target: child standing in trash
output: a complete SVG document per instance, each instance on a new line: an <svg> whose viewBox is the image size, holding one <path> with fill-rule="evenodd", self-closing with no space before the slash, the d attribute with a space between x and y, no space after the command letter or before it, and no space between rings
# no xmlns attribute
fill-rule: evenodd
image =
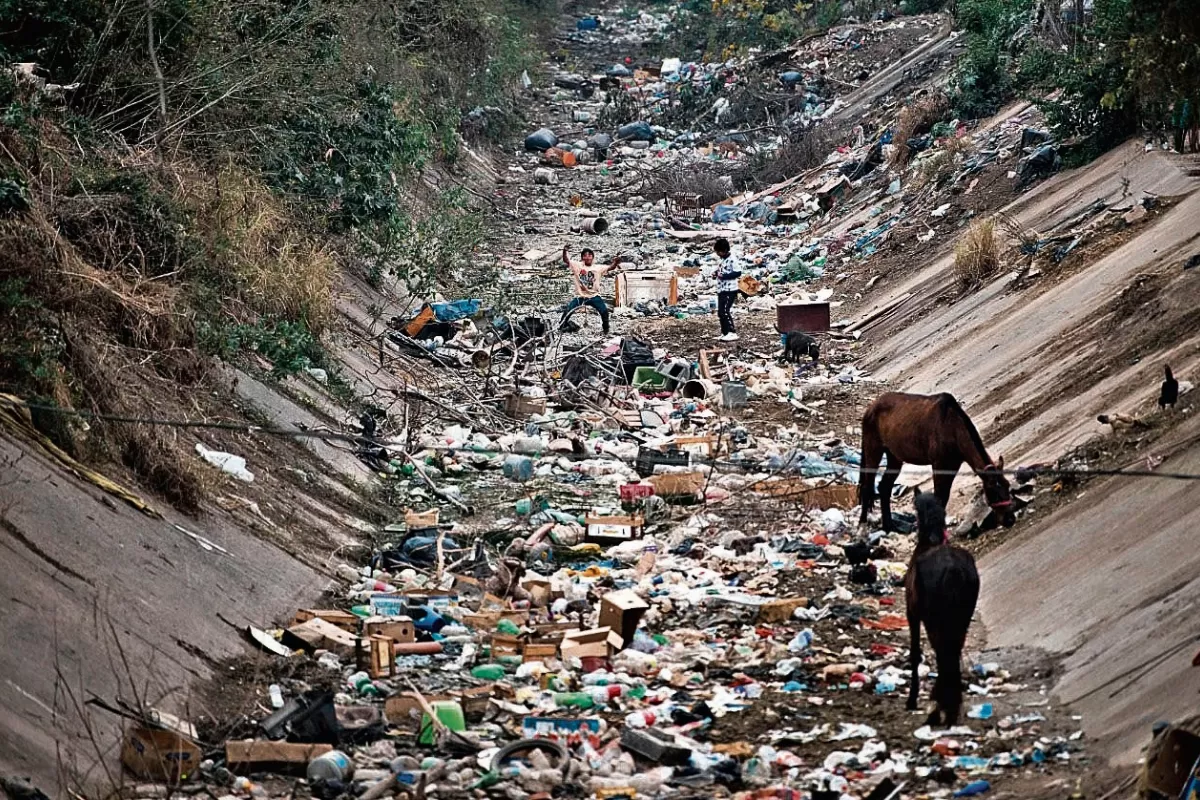
<svg viewBox="0 0 1200 800"><path fill-rule="evenodd" d="M594 252L586 247L581 253L581 261L572 261L569 256L569 249L564 246L563 253L563 261L571 271L575 297L569 302L564 311L562 321L566 322L568 316L576 309L584 305L594 308L600 314L603 334L609 334L609 313L606 303L599 293L600 281L605 274L618 266L619 256L614 258L611 264L603 265L594 265Z"/></svg>
<svg viewBox="0 0 1200 800"><path fill-rule="evenodd" d="M732 308L739 293L738 279L742 276L737 260L732 256L730 245L727 239L721 238L714 243L714 251L721 260L716 273L718 295L718 315L721 327L720 340L730 342L739 340L732 318Z"/></svg>

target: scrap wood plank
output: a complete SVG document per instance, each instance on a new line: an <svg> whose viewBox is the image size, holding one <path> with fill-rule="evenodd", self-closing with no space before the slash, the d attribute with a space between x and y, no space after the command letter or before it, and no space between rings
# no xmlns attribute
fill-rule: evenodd
<svg viewBox="0 0 1200 800"><path fill-rule="evenodd" d="M293 743L278 741L256 740L230 740L225 743L227 764L232 765L272 764L283 763L306 764L314 758L334 749L330 744Z"/></svg>
<svg viewBox="0 0 1200 800"><path fill-rule="evenodd" d="M877 307L858 320L845 328L845 333L850 333L863 328L896 309L914 296L912 292L907 292Z"/></svg>

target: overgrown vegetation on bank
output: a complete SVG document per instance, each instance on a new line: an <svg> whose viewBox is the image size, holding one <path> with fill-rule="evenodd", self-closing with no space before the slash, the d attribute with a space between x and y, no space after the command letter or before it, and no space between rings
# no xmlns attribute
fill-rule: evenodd
<svg viewBox="0 0 1200 800"><path fill-rule="evenodd" d="M97 412L145 415L159 399L185 395L208 382L213 358L248 358L276 378L327 364L322 339L333 318L333 299L343 271L420 298L489 280L468 271L487 228L459 191L436 192L419 179L425 170L456 171L464 114L475 109L472 136L503 134L513 119L521 73L541 62L539 44L558 9L551 0L370 3L363 0L151 0L117 4L83 0L0 0L0 59L37 65L0 74L0 391ZM163 435L142 425L43 425L63 447L83 455L119 459L185 509L198 505L197 480Z"/></svg>

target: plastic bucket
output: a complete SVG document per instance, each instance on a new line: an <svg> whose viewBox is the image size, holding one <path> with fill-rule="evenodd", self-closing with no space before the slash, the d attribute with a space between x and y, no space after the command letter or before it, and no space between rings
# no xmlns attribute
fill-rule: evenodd
<svg viewBox="0 0 1200 800"><path fill-rule="evenodd" d="M682 388L682 397L689 399L698 399L702 400L714 396L717 392L717 388L714 383L705 379L699 378L686 381Z"/></svg>

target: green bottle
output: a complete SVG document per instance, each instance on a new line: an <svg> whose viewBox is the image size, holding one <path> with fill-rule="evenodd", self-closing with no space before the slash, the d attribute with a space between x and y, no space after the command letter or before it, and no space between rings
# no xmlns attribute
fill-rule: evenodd
<svg viewBox="0 0 1200 800"><path fill-rule="evenodd" d="M482 680L494 681L502 679L505 675L505 671L502 665L498 664L482 664L474 667L471 671L472 677Z"/></svg>
<svg viewBox="0 0 1200 800"><path fill-rule="evenodd" d="M595 704L591 695L585 692L562 692L553 694L554 702L561 707L573 707L585 710L593 708Z"/></svg>

